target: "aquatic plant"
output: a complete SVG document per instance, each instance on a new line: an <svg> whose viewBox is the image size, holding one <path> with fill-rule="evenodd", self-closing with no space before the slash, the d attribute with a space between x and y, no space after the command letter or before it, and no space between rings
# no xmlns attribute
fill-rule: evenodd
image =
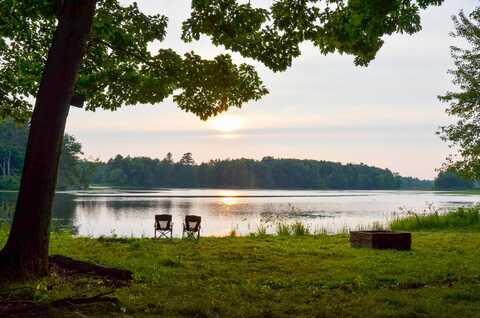
<svg viewBox="0 0 480 318"><path fill-rule="evenodd" d="M309 227L303 223L299 221L295 221L294 223L290 225L291 230L293 235L298 236L300 236L309 235L310 233Z"/></svg>
<svg viewBox="0 0 480 318"><path fill-rule="evenodd" d="M425 230L448 229L475 229L480 230L480 205L468 208L460 207L460 208L443 213L437 210L427 214L423 214L423 215L411 212L405 217L399 217L391 222L390 228L397 230Z"/></svg>

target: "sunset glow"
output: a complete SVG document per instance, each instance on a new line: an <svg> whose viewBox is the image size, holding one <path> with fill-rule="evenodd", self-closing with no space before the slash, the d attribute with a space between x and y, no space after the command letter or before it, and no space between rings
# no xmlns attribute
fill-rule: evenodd
<svg viewBox="0 0 480 318"><path fill-rule="evenodd" d="M215 130L226 133L235 131L241 129L243 125L241 118L231 115L223 115L214 118L209 121L210 127Z"/></svg>
<svg viewBox="0 0 480 318"><path fill-rule="evenodd" d="M225 197L223 198L222 199L222 203L229 206L232 205L237 204L238 202L238 198L232 197Z"/></svg>

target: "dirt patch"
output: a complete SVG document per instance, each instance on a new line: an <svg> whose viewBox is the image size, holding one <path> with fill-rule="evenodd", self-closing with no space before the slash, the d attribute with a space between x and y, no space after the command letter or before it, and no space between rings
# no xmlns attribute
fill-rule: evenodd
<svg viewBox="0 0 480 318"><path fill-rule="evenodd" d="M49 258L51 270L64 277L68 277L83 276L87 275L103 279L109 286L116 287L121 287L129 285L133 278L133 273L128 270L106 267L101 265L75 260L66 256L54 255Z"/></svg>

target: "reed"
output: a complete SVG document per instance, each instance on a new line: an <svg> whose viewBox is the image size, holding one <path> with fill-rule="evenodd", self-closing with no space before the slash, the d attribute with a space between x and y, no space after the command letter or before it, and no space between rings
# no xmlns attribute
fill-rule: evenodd
<svg viewBox="0 0 480 318"><path fill-rule="evenodd" d="M469 208L460 208L443 214L437 211L422 215L410 212L407 217L400 217L392 221L391 228L395 230L421 230L464 229L471 229L480 230L480 206L476 206Z"/></svg>
<svg viewBox="0 0 480 318"><path fill-rule="evenodd" d="M291 229L293 235L298 236L310 235L310 230L308 226L303 223L299 221L296 221L290 225Z"/></svg>

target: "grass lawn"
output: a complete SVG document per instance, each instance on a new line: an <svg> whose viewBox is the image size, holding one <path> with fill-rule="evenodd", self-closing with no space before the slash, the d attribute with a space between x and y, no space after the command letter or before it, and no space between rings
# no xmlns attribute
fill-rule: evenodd
<svg viewBox="0 0 480 318"><path fill-rule="evenodd" d="M480 317L480 232L417 232L413 234L413 250L408 252L351 249L346 235L328 236L324 235L209 238L202 238L198 243L189 241L157 241L150 239L107 239L75 238L68 234L52 234L51 254L60 254L79 259L132 270L135 276L131 286L116 289L113 295L121 301L113 307L99 304L78 307L73 311L55 312L60 317L202 317ZM53 275L49 278L19 286L11 285L0 288L0 300L29 299L39 303L46 303L69 296L93 295L110 289L102 281L91 278L68 279ZM0 236L0 247L5 242L5 231Z"/></svg>

